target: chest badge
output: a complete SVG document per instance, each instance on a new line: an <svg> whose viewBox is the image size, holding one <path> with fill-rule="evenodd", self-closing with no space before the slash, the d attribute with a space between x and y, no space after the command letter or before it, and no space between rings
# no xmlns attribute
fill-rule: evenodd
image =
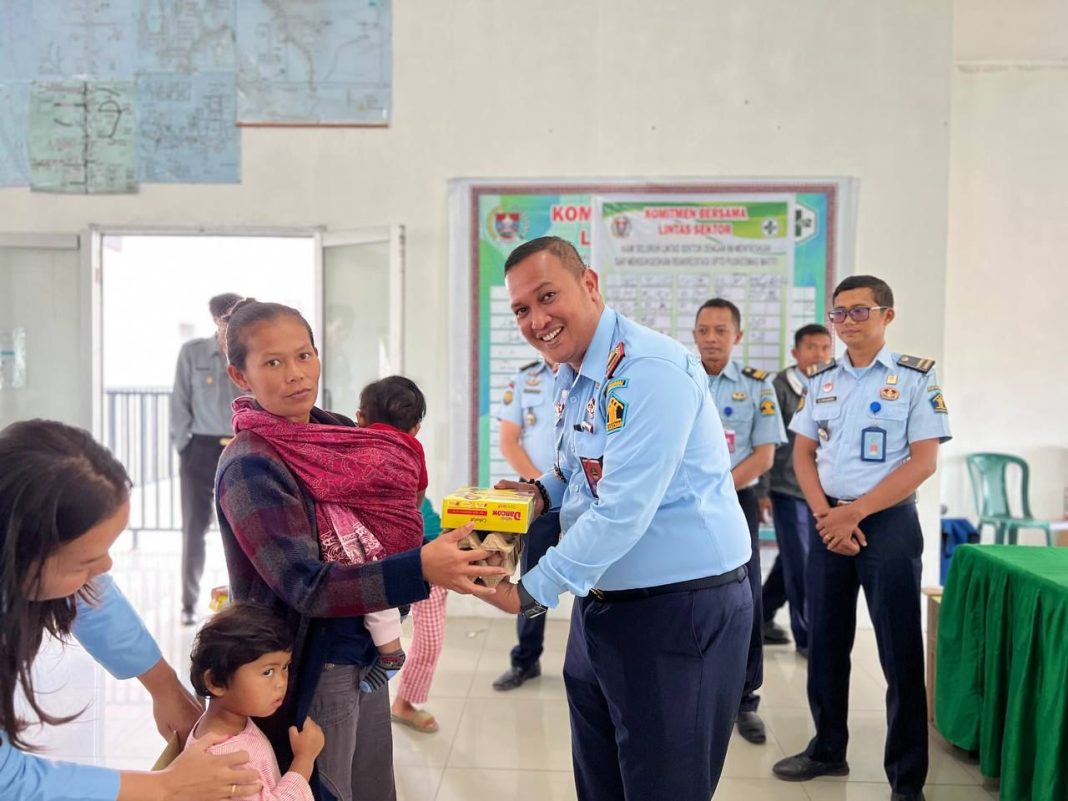
<svg viewBox="0 0 1068 801"><path fill-rule="evenodd" d="M900 392L895 387L887 386L880 391L880 397L885 400L890 401L896 401L900 396Z"/></svg>
<svg viewBox="0 0 1068 801"><path fill-rule="evenodd" d="M210 375L206 377L206 384L210 385L214 384L214 377Z"/></svg>
<svg viewBox="0 0 1068 801"><path fill-rule="evenodd" d="M826 393L832 391L834 387L833 382L827 380L822 386L822 392Z"/></svg>
<svg viewBox="0 0 1068 801"><path fill-rule="evenodd" d="M886 385L896 385L898 382L898 376L895 374L889 374L886 378Z"/></svg>
<svg viewBox="0 0 1068 801"><path fill-rule="evenodd" d="M525 415L525 422L527 426L533 427L537 422L537 417L532 409L528 409Z"/></svg>
<svg viewBox="0 0 1068 801"><path fill-rule="evenodd" d="M746 400L747 396L746 392L737 391L732 393L731 397L733 401L742 401Z"/></svg>
<svg viewBox="0 0 1068 801"><path fill-rule="evenodd" d="M586 410L587 416L590 420L594 417L596 410L596 403L595 398L591 397L588 402L586 406Z"/></svg>

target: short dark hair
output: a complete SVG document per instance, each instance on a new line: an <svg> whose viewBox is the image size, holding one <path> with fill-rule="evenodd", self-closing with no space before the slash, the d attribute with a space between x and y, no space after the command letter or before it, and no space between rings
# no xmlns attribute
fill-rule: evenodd
<svg viewBox="0 0 1068 801"><path fill-rule="evenodd" d="M888 284L880 278L868 275L857 275L847 277L836 286L832 298L832 302L843 292L856 289L868 288L872 290L873 299L877 305L892 308L894 304L893 292Z"/></svg>
<svg viewBox="0 0 1068 801"><path fill-rule="evenodd" d="M729 309L734 323L739 330L741 330L741 316L740 311L736 305L730 301L723 298L713 298L703 303L695 315L695 324L700 315L703 310L711 308Z"/></svg>
<svg viewBox="0 0 1068 801"><path fill-rule="evenodd" d="M830 332L824 325L813 323L801 327L794 333L794 344L795 348L800 346L803 340L807 336L831 336Z"/></svg>
<svg viewBox="0 0 1068 801"><path fill-rule="evenodd" d="M212 297L209 301L209 309L213 318L222 318L236 303L242 299L242 296L232 293L224 293Z"/></svg>
<svg viewBox="0 0 1068 801"><path fill-rule="evenodd" d="M427 408L424 395L416 384L406 377L395 375L368 384L360 393L360 410L368 423L384 423L406 432L418 425L426 415Z"/></svg>
<svg viewBox="0 0 1068 801"><path fill-rule="evenodd" d="M246 602L238 602L226 607L208 620L196 635L191 652L190 681L200 697L210 697L212 693L207 686L206 677L209 673L212 684L226 687L239 668L269 653L292 651L294 634L286 619L267 606Z"/></svg>
<svg viewBox="0 0 1068 801"><path fill-rule="evenodd" d="M116 514L129 497L130 481L124 466L86 431L53 421L38 419L13 423L0 431L0 606L3 622L0 631L0 731L10 746L29 751L37 750L21 736L29 725L15 705L15 694L21 694L40 721L52 725L68 722L78 716L51 716L40 706L34 688L33 663L46 631L59 638L69 636L76 612L75 597L36 601L32 596L42 576L44 564L53 553ZM76 595L92 599L92 585L85 586Z"/></svg>
<svg viewBox="0 0 1068 801"><path fill-rule="evenodd" d="M577 277L581 277L586 267L580 255L574 245L567 240L556 236L543 236L524 243L513 250L509 255L503 268L506 275L510 269L531 256L542 251L546 251L555 256Z"/></svg>
<svg viewBox="0 0 1068 801"><path fill-rule="evenodd" d="M247 341L248 329L260 322L269 321L282 316L292 316L299 320L306 328L311 345L315 348L314 335L310 325L297 309L282 304L260 302L253 298L244 298L237 301L222 318L226 325L226 346L228 362L240 370L245 370L248 350Z"/></svg>

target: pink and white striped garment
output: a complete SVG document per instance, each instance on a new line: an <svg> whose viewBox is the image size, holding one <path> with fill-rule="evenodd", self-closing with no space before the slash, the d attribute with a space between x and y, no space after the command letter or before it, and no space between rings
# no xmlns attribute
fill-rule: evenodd
<svg viewBox="0 0 1068 801"><path fill-rule="evenodd" d="M273 750L267 738L250 717L243 732L208 748L208 752L217 755L246 751L249 755L248 768L258 771L262 786L259 792L253 795L238 797L243 801L314 801L311 789L306 779L298 773L289 771L282 777ZM198 740L195 734L203 716L190 732L186 745L186 749Z"/></svg>
<svg viewBox="0 0 1068 801"><path fill-rule="evenodd" d="M427 701L435 667L443 647L445 632L445 609L448 590L435 585L431 586L429 598L412 605L413 638L402 668L397 692L400 697L412 704L421 704Z"/></svg>

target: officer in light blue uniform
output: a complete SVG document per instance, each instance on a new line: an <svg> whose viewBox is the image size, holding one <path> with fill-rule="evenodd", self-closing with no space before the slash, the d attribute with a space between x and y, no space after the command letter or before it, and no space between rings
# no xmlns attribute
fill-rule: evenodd
<svg viewBox="0 0 1068 801"><path fill-rule="evenodd" d="M511 304L525 338L560 366L555 383L556 463L536 484L544 505L559 506L563 537L517 585L501 584L491 603L534 616L555 605L563 591L576 595L564 672L570 710L576 787L580 801L665 797L678 801L708 801L718 782L744 680L745 660L752 624L752 596L745 578L751 547L734 488L723 433L700 363L677 342L630 321L603 305L595 272L585 267L573 246L557 237L545 237L520 245L507 260L504 273Z"/></svg>
<svg viewBox="0 0 1068 801"><path fill-rule="evenodd" d="M763 625L761 576L759 550L759 502L757 488L759 477L772 468L775 447L788 441L769 373L731 360L732 350L742 339L740 311L732 302L721 298L707 300L698 310L695 321L694 337L723 428L731 460L732 475L740 504L747 521L753 553L748 566L750 585L754 600L754 617L747 661L746 678L737 721L739 733L750 742L760 744L766 741L766 728L756 712L760 701L755 691L762 685L763 649Z"/></svg>
<svg viewBox="0 0 1068 801"><path fill-rule="evenodd" d="M937 446L950 438L947 408L931 360L893 353L885 343L885 328L894 319L893 294L883 280L870 276L852 276L836 287L830 318L848 349L845 356L814 368L790 429L796 433L794 459L796 475L818 523L811 541L806 575L810 618L809 700L817 732L805 752L780 761L773 769L778 777L794 781L849 773L846 760L849 675L858 588L863 588L872 619L887 686L888 730L884 762L894 801L922 801L928 765L928 735L920 606L922 536L915 505L915 490L937 467Z"/></svg>
<svg viewBox="0 0 1068 801"><path fill-rule="evenodd" d="M500 450L522 479L534 479L551 469L555 461L554 371L549 362L539 359L522 367L508 384L493 415L501 422ZM540 658L544 648L545 616L530 618L517 615L517 645L511 650L511 667L494 681L493 688L499 691L512 690L541 675ZM547 550L558 542L560 531L558 511L551 510L534 521L524 538L520 569L524 574L537 564Z"/></svg>

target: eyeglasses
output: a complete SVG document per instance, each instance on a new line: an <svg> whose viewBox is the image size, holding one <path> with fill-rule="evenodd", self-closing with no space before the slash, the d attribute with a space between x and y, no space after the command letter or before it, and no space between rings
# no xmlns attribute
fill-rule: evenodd
<svg viewBox="0 0 1068 801"><path fill-rule="evenodd" d="M844 322L847 316L857 322L863 322L868 320L872 311L885 310L892 307L882 306L871 307L859 306L848 309L841 307L834 308L828 312L828 317L831 322L837 324Z"/></svg>

